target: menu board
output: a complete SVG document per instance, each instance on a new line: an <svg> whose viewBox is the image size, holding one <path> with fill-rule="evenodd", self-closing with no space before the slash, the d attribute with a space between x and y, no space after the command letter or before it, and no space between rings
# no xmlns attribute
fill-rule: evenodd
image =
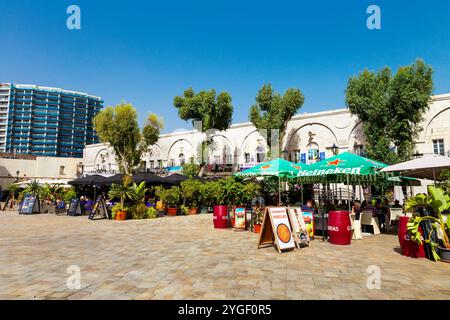
<svg viewBox="0 0 450 320"><path fill-rule="evenodd" d="M19 214L27 214L40 213L40 209L39 200L38 196L34 195L26 195L23 200L22 204L19 209Z"/></svg>
<svg viewBox="0 0 450 320"><path fill-rule="evenodd" d="M294 240L298 247L300 250L300 248L308 245L310 241L307 226L304 220L301 208L294 208L290 207L292 208L288 208L289 217L290 219L293 231Z"/></svg>
<svg viewBox="0 0 450 320"><path fill-rule="evenodd" d="M262 245L273 244L275 245L279 253L286 250L294 249L295 245L293 237L291 224L288 215L287 211L285 207L267 207L265 210L260 236L258 244L259 249Z"/></svg>
<svg viewBox="0 0 450 320"><path fill-rule="evenodd" d="M246 215L245 208L241 207L237 207L234 211L235 220L234 221L234 228L238 229L245 230L246 226Z"/></svg>
<svg viewBox="0 0 450 320"><path fill-rule="evenodd" d="M67 214L69 216L73 216L82 215L82 211L80 202L79 198L76 198L71 200Z"/></svg>

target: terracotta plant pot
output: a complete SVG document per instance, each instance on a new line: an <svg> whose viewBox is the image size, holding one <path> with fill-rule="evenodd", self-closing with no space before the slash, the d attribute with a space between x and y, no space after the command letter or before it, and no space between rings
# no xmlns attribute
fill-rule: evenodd
<svg viewBox="0 0 450 320"><path fill-rule="evenodd" d="M167 208L167 215L170 216L176 216L177 214L177 208Z"/></svg>
<svg viewBox="0 0 450 320"><path fill-rule="evenodd" d="M194 207L195 208L190 208L189 210L189 214L192 215L196 215L198 212L198 208Z"/></svg>
<svg viewBox="0 0 450 320"><path fill-rule="evenodd" d="M119 210L116 212L115 219L116 220L125 220L127 219L127 215L128 211L124 210Z"/></svg>
<svg viewBox="0 0 450 320"><path fill-rule="evenodd" d="M255 233L259 234L261 231L261 224L255 224L254 227L254 233Z"/></svg>

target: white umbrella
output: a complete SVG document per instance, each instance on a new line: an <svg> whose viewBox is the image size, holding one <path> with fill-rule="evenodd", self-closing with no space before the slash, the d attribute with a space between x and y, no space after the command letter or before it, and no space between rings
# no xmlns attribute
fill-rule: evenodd
<svg viewBox="0 0 450 320"><path fill-rule="evenodd" d="M44 184L53 185L59 185L64 188L67 188L72 187L68 184L68 180L52 179L37 179L36 181L41 185L46 185ZM33 181L35 180L26 180L28 181L24 181L16 183L14 184L23 188L27 187L27 185Z"/></svg>
<svg viewBox="0 0 450 320"><path fill-rule="evenodd" d="M384 168L380 171L385 172L400 172L404 175L410 177L425 179L435 180L440 174L442 170L446 169L450 169L450 157L441 156L437 155L428 155L423 157L400 163Z"/></svg>

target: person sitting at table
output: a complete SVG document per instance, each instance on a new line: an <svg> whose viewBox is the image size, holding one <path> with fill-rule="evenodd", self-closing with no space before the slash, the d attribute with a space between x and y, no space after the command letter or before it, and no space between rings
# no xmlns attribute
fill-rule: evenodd
<svg viewBox="0 0 450 320"><path fill-rule="evenodd" d="M381 199L377 199L376 202L375 206L376 208L376 215L378 219L380 228L383 231L385 231L385 213L387 212L387 208L382 204Z"/></svg>
<svg viewBox="0 0 450 320"><path fill-rule="evenodd" d="M394 205L392 205L392 208L402 208L404 207L400 204L399 200L395 200L394 203Z"/></svg>
<svg viewBox="0 0 450 320"><path fill-rule="evenodd" d="M355 220L359 220L360 219L360 215L362 210L361 209L361 204L359 200L355 200L353 203L352 208L352 210L355 215Z"/></svg>
<svg viewBox="0 0 450 320"><path fill-rule="evenodd" d="M312 212L315 213L316 211L314 207L314 203L312 199L308 199L306 205L302 206L302 211Z"/></svg>

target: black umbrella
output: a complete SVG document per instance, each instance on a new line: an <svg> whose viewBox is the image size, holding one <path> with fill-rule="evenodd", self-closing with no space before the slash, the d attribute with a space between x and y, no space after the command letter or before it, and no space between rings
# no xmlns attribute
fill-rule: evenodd
<svg viewBox="0 0 450 320"><path fill-rule="evenodd" d="M154 183L156 184L161 183L163 182L163 178L155 174L151 173L138 173L134 175L133 176L133 181L137 183L147 182L148 183Z"/></svg>
<svg viewBox="0 0 450 320"><path fill-rule="evenodd" d="M74 180L68 182L68 184L73 185L97 185L102 183L105 179L106 178L100 175L89 175L87 176L81 177Z"/></svg>
<svg viewBox="0 0 450 320"><path fill-rule="evenodd" d="M173 185L177 185L184 181L189 180L189 178L188 177L181 174L176 173L169 176L161 178L163 184L164 183ZM201 181L204 181L204 179L200 177L194 176L193 179Z"/></svg>
<svg viewBox="0 0 450 320"><path fill-rule="evenodd" d="M114 175L106 178L98 184L108 185L113 184L117 184L122 183L122 180L124 175L122 174L116 174Z"/></svg>

